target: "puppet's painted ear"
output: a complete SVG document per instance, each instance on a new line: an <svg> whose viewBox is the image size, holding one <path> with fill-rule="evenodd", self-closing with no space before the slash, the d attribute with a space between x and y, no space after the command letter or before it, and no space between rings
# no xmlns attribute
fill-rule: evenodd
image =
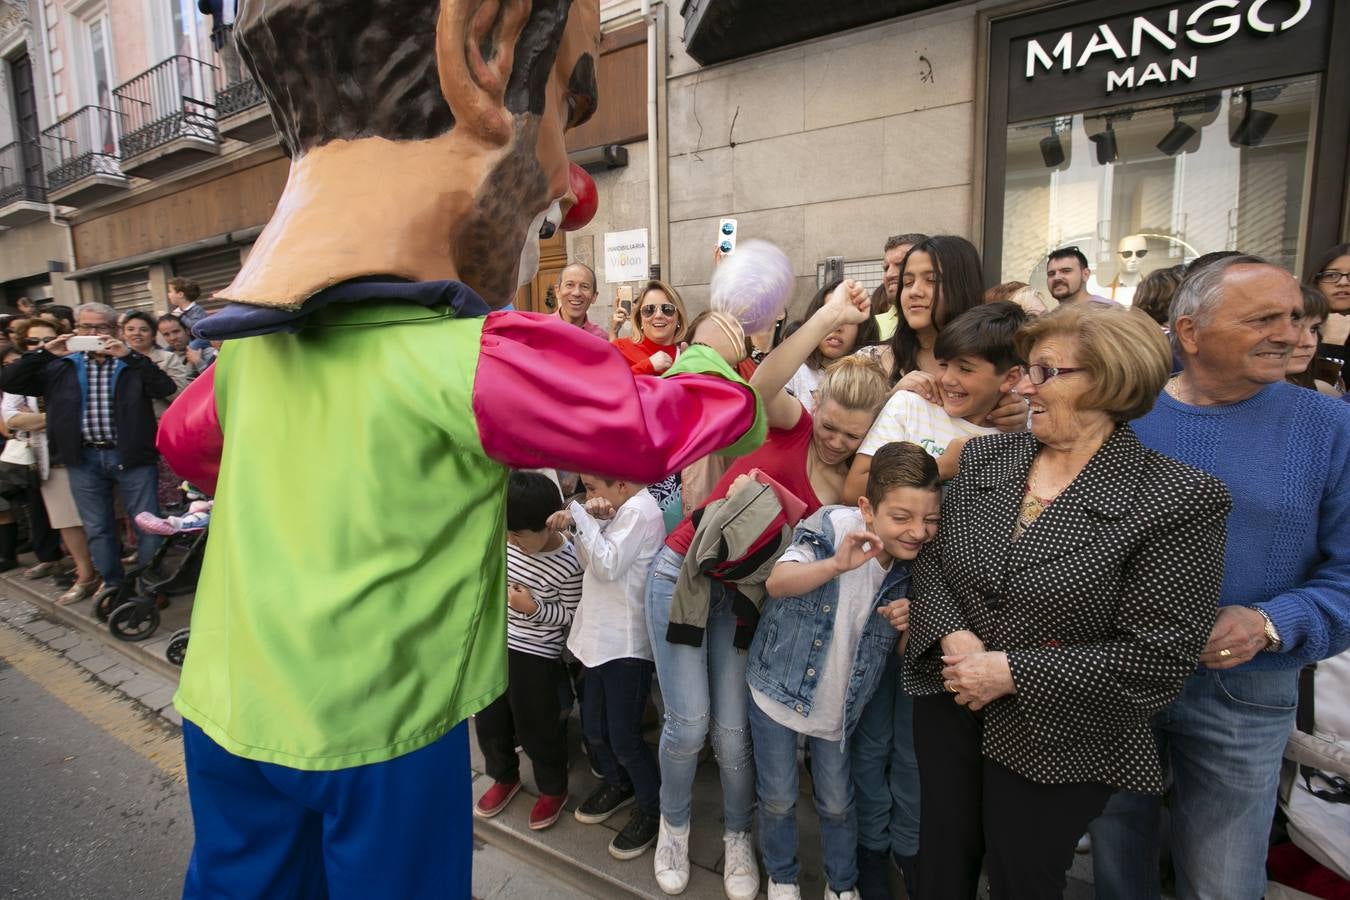
<svg viewBox="0 0 1350 900"><path fill-rule="evenodd" d="M517 42L530 13L530 0L442 0L436 40L438 68L442 92L454 115L456 130L464 128L492 146L505 146L512 137L511 116L506 107L505 97L513 66Z"/></svg>

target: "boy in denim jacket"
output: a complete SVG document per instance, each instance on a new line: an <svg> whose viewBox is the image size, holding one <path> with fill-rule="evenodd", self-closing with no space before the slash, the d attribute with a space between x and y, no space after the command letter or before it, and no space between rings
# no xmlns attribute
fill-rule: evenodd
<svg viewBox="0 0 1350 900"><path fill-rule="evenodd" d="M815 801L820 820L827 883L826 900L857 900L857 824L846 739L879 682L886 660L908 623L910 562L936 533L939 509L937 463L918 445L900 441L880 448L874 457L865 492L855 507L827 506L798 527L793 545L781 558L766 583L769 599L751 645L747 676L753 702L749 714L755 756L760 843L769 880L769 900L799 898L795 801L799 790L796 751L799 733L809 738Z"/></svg>

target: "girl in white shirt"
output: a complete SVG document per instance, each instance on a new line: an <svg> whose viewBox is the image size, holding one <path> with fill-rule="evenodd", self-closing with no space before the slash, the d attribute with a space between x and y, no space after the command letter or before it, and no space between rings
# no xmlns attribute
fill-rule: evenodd
<svg viewBox="0 0 1350 900"><path fill-rule="evenodd" d="M825 336L784 387L788 393L793 395L807 412L814 414L815 393L826 368L834 361L864 348L879 343L879 326L874 315L859 324L843 324ZM809 304L802 321L807 321L824 306L826 300L840 282L836 279L819 290Z"/></svg>

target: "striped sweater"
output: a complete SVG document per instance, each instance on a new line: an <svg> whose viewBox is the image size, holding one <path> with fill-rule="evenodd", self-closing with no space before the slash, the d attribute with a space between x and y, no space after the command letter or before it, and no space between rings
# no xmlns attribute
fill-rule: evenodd
<svg viewBox="0 0 1350 900"><path fill-rule="evenodd" d="M583 571L570 541L564 540L562 546L552 551L529 555L509 543L507 547L507 584L520 584L527 588L539 607L533 615L527 616L508 608L507 641L509 649L548 658L559 658L581 594Z"/></svg>

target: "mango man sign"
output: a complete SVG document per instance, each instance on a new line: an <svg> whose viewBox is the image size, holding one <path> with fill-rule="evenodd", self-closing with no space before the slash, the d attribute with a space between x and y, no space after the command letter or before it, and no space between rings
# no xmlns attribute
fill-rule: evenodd
<svg viewBox="0 0 1350 900"><path fill-rule="evenodd" d="M1009 121L1015 121L1080 111L1128 102L1318 71L1326 67L1331 0L1203 0L1152 7L1106 19L1013 37L1009 59ZM1029 18L1030 28L1054 19L1044 14ZM1059 18L1070 16L1072 7L1064 7Z"/></svg>

